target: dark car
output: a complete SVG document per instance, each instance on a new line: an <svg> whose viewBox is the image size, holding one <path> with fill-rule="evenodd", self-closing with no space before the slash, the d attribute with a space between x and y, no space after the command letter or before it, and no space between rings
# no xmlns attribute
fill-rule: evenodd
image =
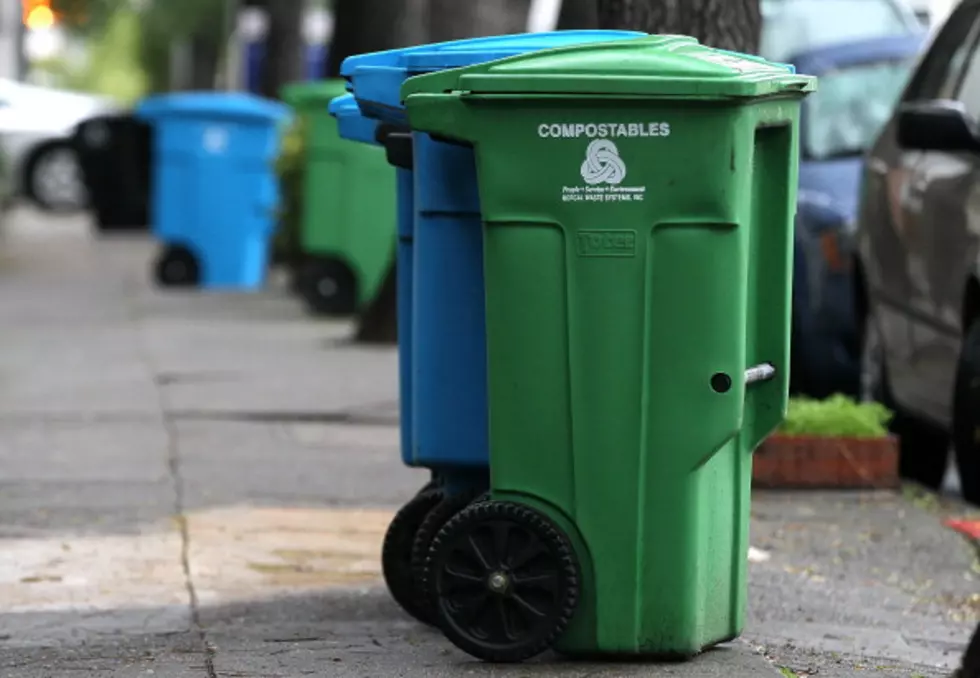
<svg viewBox="0 0 980 678"><path fill-rule="evenodd" d="M897 413L892 427L901 438L901 469L904 476L937 488L948 466L948 451L952 441L965 498L980 504L980 141L977 124L980 108L980 0L962 0L934 38L904 90L894 114L877 139L865 163L857 240L855 302L862 329L862 390L865 397L881 400Z"/></svg>
<svg viewBox="0 0 980 678"><path fill-rule="evenodd" d="M795 239L792 390L816 397L825 397L835 392L857 395L859 388L860 358L858 325L855 318L851 252L863 157L887 119L907 80L925 38L921 33L857 41L810 50L791 59L798 72L818 76L819 88L804 101L801 114L799 187Z"/></svg>

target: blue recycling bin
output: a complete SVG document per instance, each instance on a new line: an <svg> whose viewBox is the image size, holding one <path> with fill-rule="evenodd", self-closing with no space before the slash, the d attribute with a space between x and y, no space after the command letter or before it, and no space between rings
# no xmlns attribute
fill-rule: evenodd
<svg viewBox="0 0 980 678"><path fill-rule="evenodd" d="M412 457L411 449L412 443L411 373L412 369L411 340L411 304L413 263L411 253L411 244L414 203L413 196L413 176L411 170L396 166L397 214L398 247L396 253L398 298L397 305L400 406L400 442L403 460L408 464ZM384 134L379 135L380 121L363 116L353 94L346 94L333 99L328 106L328 112L337 119L339 135L344 139L373 145L377 145Z"/></svg>
<svg viewBox="0 0 980 678"><path fill-rule="evenodd" d="M203 288L251 290L261 287L265 279L271 239L275 226L280 191L274 165L279 151L280 123L288 119L290 109L278 103L243 93L191 92L149 97L136 106L135 115L154 126L155 162L150 214L153 231L163 247L155 266L155 279L161 286L198 286Z"/></svg>
<svg viewBox="0 0 980 678"><path fill-rule="evenodd" d="M403 429L403 460L407 465L432 469L435 483L428 485L397 513L387 531L382 555L384 578L394 598L407 611L423 621L432 622L432 610L419 592L429 545L443 523L489 486L489 469L486 343L483 268L483 238L475 161L471 148L434 139L427 134L410 132L399 92L404 81L414 75L510 57L529 52L575 44L644 37L641 32L584 30L508 35L453 41L354 56L345 59L340 70L363 115L381 122L377 137L385 144L390 162L405 169L399 172L398 309Z"/></svg>

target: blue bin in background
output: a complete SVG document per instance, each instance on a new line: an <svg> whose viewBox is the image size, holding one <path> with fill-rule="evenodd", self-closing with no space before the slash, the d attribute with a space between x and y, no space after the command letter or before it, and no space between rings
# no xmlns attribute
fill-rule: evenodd
<svg viewBox="0 0 980 678"><path fill-rule="evenodd" d="M155 150L150 216L154 234L164 246L155 269L157 283L166 286L199 286L205 288L252 290L261 287L265 279L271 238L275 228L279 194L275 163L279 152L280 124L288 119L290 109L278 103L244 93L190 92L150 97L137 104L135 115L153 125Z"/></svg>
<svg viewBox="0 0 980 678"><path fill-rule="evenodd" d="M436 141L426 134L412 133L414 181L414 234L407 204L412 198L399 183L400 225L399 272L404 260L414 260L411 283L399 276L399 337L405 337L403 352L411 355L411 385L402 384L402 397L411 392L411 447L403 447L403 461L409 465L433 469L447 494L472 495L485 489L488 479L486 348L481 215L472 148ZM407 129L407 117L399 95L403 82L413 75L505 58L529 52L575 44L644 37L644 33L630 31L580 30L508 35L452 41L353 56L343 62L341 71L363 114L394 128Z"/></svg>

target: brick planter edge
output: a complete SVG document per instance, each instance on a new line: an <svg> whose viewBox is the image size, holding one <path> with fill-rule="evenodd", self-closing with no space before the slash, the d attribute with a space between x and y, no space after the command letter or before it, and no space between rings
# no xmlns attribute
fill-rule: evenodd
<svg viewBox="0 0 980 678"><path fill-rule="evenodd" d="M895 489L901 484L898 470L899 452L897 437L863 438L774 435L765 440L754 453L752 487L764 489Z"/></svg>

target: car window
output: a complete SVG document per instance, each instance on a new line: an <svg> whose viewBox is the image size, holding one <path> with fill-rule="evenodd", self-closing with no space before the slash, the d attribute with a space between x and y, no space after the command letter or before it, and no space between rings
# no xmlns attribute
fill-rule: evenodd
<svg viewBox="0 0 980 678"><path fill-rule="evenodd" d="M964 64L974 48L980 23L980 3L973 2L961 4L957 7L943 26L912 78L904 97L905 101L919 101L935 99L953 99L958 89Z"/></svg>
<svg viewBox="0 0 980 678"><path fill-rule="evenodd" d="M895 102L900 95L909 75L913 57L852 64L819 74L819 88L804 100L804 122L802 132L802 151L807 159L822 160L863 155L889 118Z"/></svg>
<svg viewBox="0 0 980 678"><path fill-rule="evenodd" d="M920 29L914 17L891 0L761 0L763 20L760 53L766 59L784 62L805 51L837 43L911 33Z"/></svg>

